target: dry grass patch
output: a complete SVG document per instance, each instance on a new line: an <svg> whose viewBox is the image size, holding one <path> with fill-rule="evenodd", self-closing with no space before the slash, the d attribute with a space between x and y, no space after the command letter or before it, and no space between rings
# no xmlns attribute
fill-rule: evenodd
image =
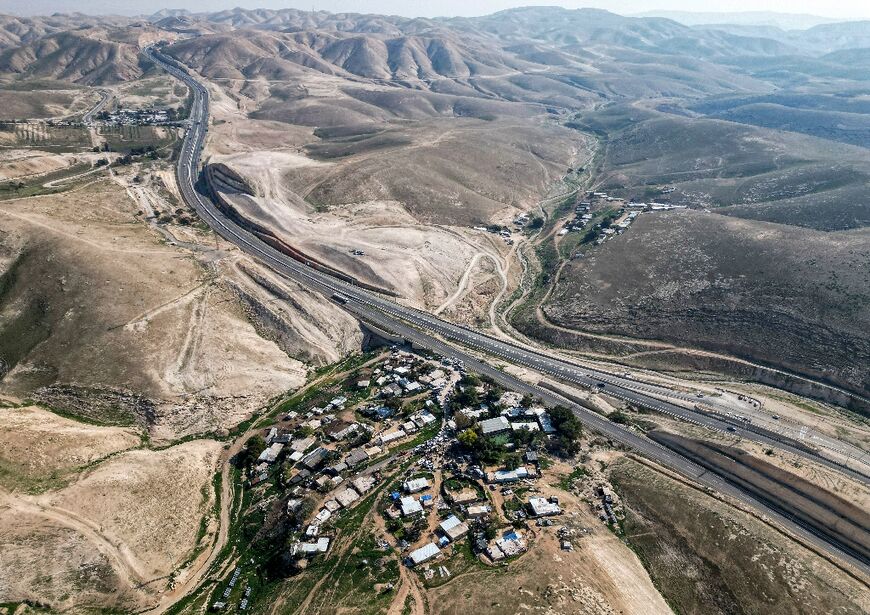
<svg viewBox="0 0 870 615"><path fill-rule="evenodd" d="M6 266L0 301L0 353L8 369L1 386L13 395L38 398L48 405L92 420L147 425L154 439L170 440L180 436L229 429L273 397L304 382L305 366L288 356L275 344L260 337L233 292L214 271L200 264L188 250L168 245L135 215L139 207L122 187L106 179L61 194L7 201L0 205L0 226Z"/></svg>
<svg viewBox="0 0 870 615"><path fill-rule="evenodd" d="M75 470L117 452L137 446L140 442L140 437L134 430L127 428L88 425L62 417L37 406L0 409L0 484L8 488L40 489L64 480Z"/></svg>
<svg viewBox="0 0 870 615"><path fill-rule="evenodd" d="M141 450L127 452L100 465L78 482L46 498L49 504L96 522L107 537L128 549L133 559L133 567L145 580L166 575L175 567L182 563L194 547L201 518L208 513L212 497L210 486L221 444L210 440L197 440L157 451Z"/></svg>
<svg viewBox="0 0 870 615"><path fill-rule="evenodd" d="M870 598L864 585L753 517L626 458L614 467L611 477L627 510L624 528L629 542L641 557L660 591L678 612L711 614L740 612L793 613L797 604L805 613L865 613L870 607Z"/></svg>

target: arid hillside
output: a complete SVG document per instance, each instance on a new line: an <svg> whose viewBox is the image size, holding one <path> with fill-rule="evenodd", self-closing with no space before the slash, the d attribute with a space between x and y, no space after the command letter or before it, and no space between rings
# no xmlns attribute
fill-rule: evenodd
<svg viewBox="0 0 870 615"><path fill-rule="evenodd" d="M270 227L294 248L424 307L448 309L467 287L486 286L474 309L511 295L520 283L525 260L515 243L531 237L523 233L501 240L470 228L510 224L520 212L545 216L544 200L592 186L624 199L658 200L747 220L749 224L728 224L729 242L748 244L771 223L788 227L783 234L826 238L794 228L836 233L865 228L869 220L867 205L866 101L861 98L861 29L839 23L808 31L806 43L790 35L686 26L670 20L625 18L605 11L539 7L511 10L471 19L410 19L402 17L285 10L233 10L196 14L164 10L148 20L96 19L74 16L26 19L4 18L0 73L21 95L2 94L23 116L44 117L66 108L75 113L91 100L87 94L58 88L27 92L33 77L86 84L125 82L112 92L129 105L158 99L180 106L180 95L161 83L137 50L158 38L167 41L164 51L210 82L213 120L206 154L240 173L254 187L254 197L239 202L243 215ZM705 332L694 347L717 349L842 384L861 370L827 354L829 332L854 321L850 306L864 297L857 286L824 279L834 267L812 261L816 311L804 317L816 332L797 356L775 357L753 346L754 335L738 335L719 348ZM553 299L543 312L557 325L641 336L636 324L589 324L560 302L575 294L580 259L562 270ZM731 261L729 272L742 283L742 304L768 317L765 271ZM784 263L800 261L797 240L777 243ZM676 317L684 307L663 301L677 332L693 330ZM694 259L704 240L687 237L687 265L704 268ZM644 329L652 338L691 346L688 333L676 340L650 326ZM680 286L680 272L660 270L660 285ZM477 282L471 272L483 258L489 268ZM798 364L820 355L846 371L819 363ZM842 316L825 323L827 306L837 306ZM861 266L847 251L837 266ZM710 262L727 258L710 246ZM781 291L783 306L798 291Z"/></svg>
<svg viewBox="0 0 870 615"><path fill-rule="evenodd" d="M330 307L301 293L294 307L269 308L274 295L255 267L213 247L205 261L197 242L214 245L212 238L180 228L179 232L188 234L184 248L166 243L161 228L142 219L173 197L158 180L130 188L99 174L66 192L0 201L3 255L0 321L0 355L3 367L2 390L20 399L31 398L71 414L102 423L133 425L148 431L154 439L172 439L186 434L220 432L231 428L272 397L303 383L308 364L332 360L360 345L361 333L355 323L339 311L329 317ZM310 312L329 326L303 326ZM31 157L29 170L39 172Z"/></svg>
<svg viewBox="0 0 870 615"><path fill-rule="evenodd" d="M633 19L600 10L534 7L474 18L425 19L294 10L160 11L149 18L0 17L0 615L131 612L200 615L206 611L360 615L622 613L866 613L866 578L836 555L836 544L866 555L868 490L858 476L870 438L866 416L844 410L870 391L870 176L867 38L860 26L833 24L796 36L770 29L689 27L667 19ZM322 295L285 278L215 233L181 196L177 173L183 135L206 134L195 188L238 223L287 255L408 305L544 352L557 347L586 368L613 372L581 388L579 370L538 373L539 359L514 351L488 357L490 376L473 373L474 358L457 351L431 354L356 320L361 298L339 286ZM179 78L146 60L153 43L209 90L207 119ZM774 511L799 515L827 545L794 535ZM664 453L645 436L703 465L705 472ZM579 405L570 408L533 385L551 387ZM725 490L708 472L741 487Z"/></svg>
<svg viewBox="0 0 870 615"><path fill-rule="evenodd" d="M833 233L738 219L705 212L686 211L643 214L630 230L565 267L551 300L543 307L548 318L563 326L594 332L668 341L725 353L815 377L859 393L870 389L870 347L865 333L870 325L870 295L870 254L867 229Z"/></svg>
<svg viewBox="0 0 870 615"><path fill-rule="evenodd" d="M153 604L161 586L169 575L183 574L215 530L213 479L221 444L212 440L197 440L159 450L144 449L142 436L131 428L103 427L67 419L38 407L2 407L0 439L4 446L0 459L0 542L5 563L0 572L0 587L6 603L37 603L61 609L146 607Z"/></svg>
<svg viewBox="0 0 870 615"><path fill-rule="evenodd" d="M7 22L5 33L11 38L11 32L19 33L19 41L0 45L0 75L15 79L53 79L88 85L114 84L138 78L149 65L138 56L141 46L172 35L161 31L149 24L141 22L112 22L82 23L72 19L66 29L59 24L38 28L37 24L22 22Z"/></svg>

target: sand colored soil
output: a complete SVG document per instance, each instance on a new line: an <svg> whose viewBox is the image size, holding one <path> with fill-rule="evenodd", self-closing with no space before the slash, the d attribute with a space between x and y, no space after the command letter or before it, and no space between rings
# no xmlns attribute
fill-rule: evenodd
<svg viewBox="0 0 870 615"><path fill-rule="evenodd" d="M195 546L201 519L210 515L214 498L210 484L222 444L216 441L198 440L161 450L138 450L122 453L98 465L68 487L38 496L19 495L0 492L0 538L3 564L0 568L0 595L6 602L37 598L55 607L90 604L128 608L147 605L167 583L170 572L183 563Z"/></svg>
<svg viewBox="0 0 870 615"><path fill-rule="evenodd" d="M87 413L89 391L95 388L132 391L153 401L153 415L128 415L126 420L148 425L154 439L169 439L184 434L224 429L240 421L272 397L304 382L306 368L273 343L260 337L234 292L187 250L166 244L162 237L136 218L137 204L117 184L103 179L61 194L6 201L0 207L0 227L7 233L3 238L8 267L15 266L18 274L3 301L8 314L40 314L34 346L15 344L16 361L2 383L7 390L25 397L47 385L46 401L52 405L63 403L76 413ZM80 400L57 394L52 387L74 385ZM24 280L42 280L40 285L27 284Z"/></svg>
<svg viewBox="0 0 870 615"><path fill-rule="evenodd" d="M184 103L184 99L187 95L187 88L171 77L165 74L159 76L129 81L116 86L111 89L112 93L125 108L139 108L153 105L159 107L181 107Z"/></svg>
<svg viewBox="0 0 870 615"><path fill-rule="evenodd" d="M76 162L77 157L49 153L38 151L16 150L10 150L0 153L0 181L40 174L47 173L68 167Z"/></svg>
<svg viewBox="0 0 870 615"><path fill-rule="evenodd" d="M403 160L413 158L418 171L429 164L418 156L462 146L479 127L463 124L458 131L438 125L417 127L407 135L393 135L402 146L385 159L379 149L355 151L353 155L333 157L311 149L327 145L308 127L246 117L243 111L255 109L262 100L249 88L239 91L236 83L220 81L220 88L212 87L214 124L210 132L207 154L210 162L222 162L244 177L256 192L254 199L233 199L241 215L271 229L285 242L314 257L371 284L391 289L416 306L435 309L447 302L465 282L470 284L472 298L444 314L463 322L474 322L473 312L486 310L488 301L503 288L501 271L521 269L505 242L492 234L472 230L468 220L460 218L468 207L458 193L467 189L450 179L434 197L427 192L425 199L412 190L376 189L381 180L358 167L369 163L386 169L405 164ZM347 198L334 194L342 202L336 205L323 198L324 182L339 181L350 170L349 164L360 174L359 183L371 187ZM520 203L502 203L490 194L497 189L480 180L468 179L467 183L485 199L493 199L500 222L508 222ZM492 269L487 275L465 276L474 263ZM429 224L431 211L450 212L437 224ZM395 171L413 186L417 180L412 172ZM473 164L456 164L456 168L473 169ZM531 193L523 197L529 204L535 200ZM314 81L331 81L314 75ZM353 250L362 250L365 255L354 255Z"/></svg>
<svg viewBox="0 0 870 615"><path fill-rule="evenodd" d="M82 113L93 106L100 97L95 91L87 89L50 89L16 90L0 88L0 119L18 119L57 118L77 113Z"/></svg>
<svg viewBox="0 0 870 615"><path fill-rule="evenodd" d="M400 203L393 201L371 201L324 212L301 211L285 202L257 199L237 199L238 209L249 219L265 224L290 245L362 280L397 292L405 301L421 307L436 308L453 294L474 256L484 250L500 259L500 254L507 251L505 243L493 240L490 234L469 229L423 225L409 215ZM353 255L355 249L366 253L361 256Z"/></svg>
<svg viewBox="0 0 870 615"><path fill-rule="evenodd" d="M221 446L218 441L198 440L157 451L139 450L128 452L102 464L76 484L46 498L50 505L67 510L98 523L105 534L124 544L136 558L136 569L146 578L160 576L180 564L194 545L200 519L208 512L207 506L211 500L209 485Z"/></svg>
<svg viewBox="0 0 870 615"><path fill-rule="evenodd" d="M110 455L140 445L140 437L134 430L127 428L89 425L59 416L35 405L21 408L0 408L0 484L8 488L26 488L39 485L43 481L53 478L61 479L69 472Z"/></svg>
<svg viewBox="0 0 870 615"><path fill-rule="evenodd" d="M25 511L13 510L0 503L0 595L0 599L7 601L31 600L43 604L50 604L59 610L85 604L120 608L145 605L124 584L114 571L109 557L93 544L85 534L58 521Z"/></svg>
<svg viewBox="0 0 870 615"><path fill-rule="evenodd" d="M557 495L565 514L554 519L554 526L547 528L533 527L532 549L505 567L479 568L456 577L440 587L427 590L428 603L433 613L455 615L469 612L498 614L531 613L575 613L587 615L608 615L618 613L652 614L671 613L670 608L655 588L637 556L616 536L602 524L586 502L573 493L567 492L557 486L561 477L570 473L572 468L564 464L557 464L545 472L538 485L543 496ZM562 525L576 530L571 540L574 551L562 551L555 530Z"/></svg>

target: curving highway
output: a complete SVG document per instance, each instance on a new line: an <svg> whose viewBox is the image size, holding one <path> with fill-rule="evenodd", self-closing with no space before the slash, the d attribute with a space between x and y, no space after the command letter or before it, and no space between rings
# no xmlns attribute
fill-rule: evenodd
<svg viewBox="0 0 870 615"><path fill-rule="evenodd" d="M209 96L207 89L174 60L149 47L144 50L146 56L189 87L193 96L188 129L179 154L176 171L179 188L184 199L214 231L277 272L311 289L328 296L339 296L343 307L361 319L397 334L419 346L462 361L472 370L488 375L511 389L536 395L550 405L563 405L572 409L587 427L624 446L706 487L728 495L774 519L807 542L870 575L870 562L841 545L833 544L783 511L772 508L678 454L642 436L552 392L529 384L486 363L444 341L448 340L470 348L563 380L589 387L598 387L603 384L609 394L644 407L698 423L714 429L734 431L731 424L655 397L640 390L643 384L569 362L444 321L426 312L405 306L311 268L275 250L225 216L208 197L198 192L195 186L199 173L199 162L207 133ZM816 454L744 429L738 429L735 434L808 458L841 471L866 484L870 484L867 474L843 466ZM664 389L678 398L687 396Z"/></svg>
<svg viewBox="0 0 870 615"><path fill-rule="evenodd" d="M101 97L100 101L83 116L82 121L86 126L92 126L93 124L94 116L102 111L113 96L111 91L107 90L100 90L99 92Z"/></svg>

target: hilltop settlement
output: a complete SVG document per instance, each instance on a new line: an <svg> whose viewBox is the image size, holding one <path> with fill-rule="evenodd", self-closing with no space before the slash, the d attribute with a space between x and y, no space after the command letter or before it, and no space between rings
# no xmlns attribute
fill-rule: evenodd
<svg viewBox="0 0 870 615"><path fill-rule="evenodd" d="M324 385L282 403L274 424L258 429L234 459L245 511L238 563L215 588L209 603L213 610L245 609L264 574L286 577L300 574L336 549L362 549L377 557L384 579L381 590L391 592L397 565L405 566L425 583L447 582L455 570L469 565L504 566L533 548L536 538L546 530L555 534L561 549L571 551L577 530L564 526L559 520L566 512L559 498L539 482L556 460L580 453L581 424L565 407L545 408L538 400L509 391L466 370L461 362L394 349L378 354ZM618 527L611 491L606 485L590 483L589 500L603 522ZM364 521L368 526L363 544L343 544L343 534L353 534Z"/></svg>

